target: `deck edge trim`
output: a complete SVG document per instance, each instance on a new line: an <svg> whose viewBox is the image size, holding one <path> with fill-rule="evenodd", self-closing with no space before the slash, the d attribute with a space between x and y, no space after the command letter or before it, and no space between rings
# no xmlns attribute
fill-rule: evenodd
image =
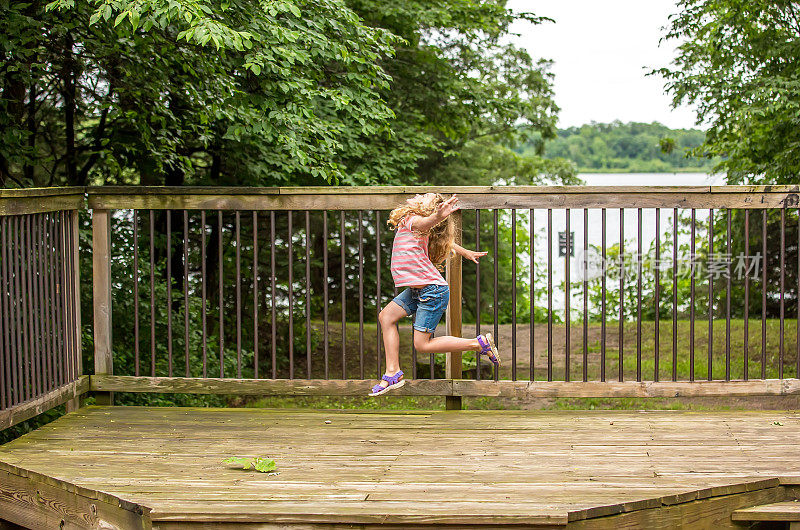
<svg viewBox="0 0 800 530"><path fill-rule="evenodd" d="M90 391L90 376L86 375L81 375L74 381L70 382L39 397L19 404L7 410L0 411L0 431L1 431L41 414L57 406L61 405Z"/></svg>
<svg viewBox="0 0 800 530"><path fill-rule="evenodd" d="M503 397L565 397L652 398L717 396L777 396L800 395L800 379L785 379L709 381L647 382L627 381L623 382L505 381L483 381L452 379L408 380L405 386L393 392L393 396L422 396ZM241 379L92 375L90 379L90 390L108 392L179 393L256 395L320 395L361 396L367 394L370 380L278 379Z"/></svg>

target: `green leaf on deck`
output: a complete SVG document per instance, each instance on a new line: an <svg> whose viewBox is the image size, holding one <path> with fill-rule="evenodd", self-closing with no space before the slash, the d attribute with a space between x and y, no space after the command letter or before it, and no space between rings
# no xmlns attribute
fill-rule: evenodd
<svg viewBox="0 0 800 530"><path fill-rule="evenodd" d="M242 469L246 470L250 469L253 464L251 458L235 457L230 457L225 459L222 463L227 464L234 464L242 467Z"/></svg>
<svg viewBox="0 0 800 530"><path fill-rule="evenodd" d="M244 470L254 469L259 472L266 473L276 470L276 464L274 460L263 457L256 457L252 458L246 457L230 457L223 460L222 464L234 464L241 467Z"/></svg>
<svg viewBox="0 0 800 530"><path fill-rule="evenodd" d="M258 471L264 473L272 471L276 469L276 464L273 459L269 459L262 457L258 457L254 459L254 468Z"/></svg>

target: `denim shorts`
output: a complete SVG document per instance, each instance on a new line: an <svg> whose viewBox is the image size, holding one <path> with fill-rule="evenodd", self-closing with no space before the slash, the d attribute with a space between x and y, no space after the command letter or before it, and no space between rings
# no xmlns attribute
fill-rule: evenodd
<svg viewBox="0 0 800 530"><path fill-rule="evenodd" d="M392 300L405 309L408 315L416 313L413 329L423 332L433 333L447 307L449 300L449 287L445 285L430 284L422 288L407 287Z"/></svg>

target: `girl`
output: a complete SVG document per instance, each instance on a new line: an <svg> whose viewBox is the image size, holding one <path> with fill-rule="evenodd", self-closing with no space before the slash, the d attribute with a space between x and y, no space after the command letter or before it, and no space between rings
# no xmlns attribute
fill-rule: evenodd
<svg viewBox="0 0 800 530"><path fill-rule="evenodd" d="M496 366L500 364L498 353L491 334L479 335L474 339L446 336L431 338L449 302L449 287L439 270L451 251L475 262L487 253L470 251L454 243L454 224L449 215L460 208L455 194L448 199L437 193L428 193L407 199L406 203L391 212L388 224L396 230L391 259L391 271L396 287L407 287L380 311L379 320L383 334L386 357L386 371L380 383L373 387L370 396L378 396L404 385L403 373L399 366L399 335L396 325L399 320L415 312L413 345L421 353L441 352L476 351L487 356Z"/></svg>

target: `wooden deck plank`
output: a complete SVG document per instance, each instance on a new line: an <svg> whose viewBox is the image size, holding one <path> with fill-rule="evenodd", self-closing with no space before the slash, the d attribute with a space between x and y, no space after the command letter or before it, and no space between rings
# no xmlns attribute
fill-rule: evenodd
<svg viewBox="0 0 800 530"><path fill-rule="evenodd" d="M611 518L658 507L676 506L707 499L780 489L780 480L800 477L800 446L792 443L800 433L800 416L795 412L761 412L517 411L403 412L119 407L85 407L1 447L0 460L150 507L153 522L271 522L275 524L315 524L343 522L362 524L562 525L591 517ZM221 463L226 456L259 456L275 457L280 474L271 476L237 470ZM766 493L758 499L780 500Z"/></svg>
<svg viewBox="0 0 800 530"><path fill-rule="evenodd" d="M800 522L800 501L786 501L740 509L735 511L732 515L732 519L736 521L785 521Z"/></svg>

